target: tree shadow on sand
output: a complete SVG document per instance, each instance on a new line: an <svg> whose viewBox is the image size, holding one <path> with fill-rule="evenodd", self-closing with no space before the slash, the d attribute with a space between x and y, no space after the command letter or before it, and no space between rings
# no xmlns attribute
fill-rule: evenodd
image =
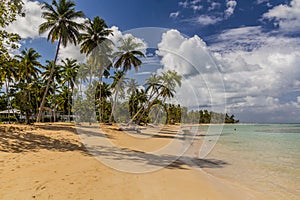
<svg viewBox="0 0 300 200"><path fill-rule="evenodd" d="M17 153L36 152L40 150L46 150L58 152L76 151L86 156L101 156L116 160L127 160L145 163L152 166L158 166L165 167L169 169L179 169L186 170L190 167L203 168L221 168L229 164L226 162L221 160L211 159L201 159L184 156L179 158L173 155L158 155L134 150L126 148L108 147L99 146L95 149L87 149L81 142L70 139L58 139L36 133L36 131L26 131L10 127L8 131L6 126L0 126L0 152ZM47 130L66 130L70 134L77 134L75 126L65 126L41 125L37 128ZM104 137L104 134L100 133L96 135L91 135L94 137ZM85 133L89 136L90 133Z"/></svg>

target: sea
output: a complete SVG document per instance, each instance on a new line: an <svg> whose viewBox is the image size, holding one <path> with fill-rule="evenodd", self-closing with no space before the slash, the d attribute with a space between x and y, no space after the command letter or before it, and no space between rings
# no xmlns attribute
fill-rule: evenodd
<svg viewBox="0 0 300 200"><path fill-rule="evenodd" d="M222 132L215 147L205 159L216 161L223 163L215 167L208 167L203 170L217 177L242 184L249 188L269 195L271 199L291 199L300 200L300 124L235 124L231 125L224 125ZM200 126L200 132L206 132L209 126Z"/></svg>

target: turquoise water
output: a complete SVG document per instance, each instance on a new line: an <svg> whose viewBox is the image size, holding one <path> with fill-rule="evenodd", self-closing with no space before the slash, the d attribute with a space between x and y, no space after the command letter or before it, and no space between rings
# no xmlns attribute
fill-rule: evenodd
<svg viewBox="0 0 300 200"><path fill-rule="evenodd" d="M213 151L209 154L208 158L212 158L222 160L229 164L219 169L207 169L207 171L219 177L243 183L251 188L271 195L276 199L300 199L300 124L266 124L262 125L225 125L217 144ZM208 127L202 127L199 128L205 132Z"/></svg>

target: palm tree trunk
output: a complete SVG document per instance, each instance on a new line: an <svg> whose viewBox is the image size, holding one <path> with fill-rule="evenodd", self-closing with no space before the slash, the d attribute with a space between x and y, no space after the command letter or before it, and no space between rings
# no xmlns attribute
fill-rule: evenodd
<svg viewBox="0 0 300 200"><path fill-rule="evenodd" d="M70 122L70 96L69 89L70 85L68 80L68 95L67 93L68 97L68 122Z"/></svg>
<svg viewBox="0 0 300 200"><path fill-rule="evenodd" d="M53 121L56 122L56 95L55 90L56 92L56 87L54 79L53 80L52 85L53 83L53 91L54 89L53 93L54 91L53 96L54 100L53 105L54 103L53 114L54 116Z"/></svg>
<svg viewBox="0 0 300 200"><path fill-rule="evenodd" d="M51 66L50 76L47 83L44 93L41 104L39 109L38 114L36 121L39 122L41 121L42 114L46 99L47 94L50 86L51 80L52 82L55 67L58 57L60 46L62 38L62 36L60 36L57 46L54 62L52 68Z"/></svg>
<svg viewBox="0 0 300 200"><path fill-rule="evenodd" d="M112 106L111 115L110 113L109 123L113 122L112 121L112 119L114 115L115 109L117 102L118 90L116 90L114 100L112 103L113 103Z"/></svg>
<svg viewBox="0 0 300 200"><path fill-rule="evenodd" d="M9 89L8 79L7 81L6 79L6 89L7 101L8 115L9 125L11 123L10 120L10 107L11 107L8 93Z"/></svg>

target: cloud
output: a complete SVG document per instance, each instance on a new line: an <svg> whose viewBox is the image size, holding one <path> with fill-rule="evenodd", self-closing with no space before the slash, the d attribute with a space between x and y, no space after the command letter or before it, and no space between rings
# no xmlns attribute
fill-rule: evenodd
<svg viewBox="0 0 300 200"><path fill-rule="evenodd" d="M286 31L299 32L300 26L300 0L292 0L289 5L283 4L274 7L267 12L268 13L263 14L263 18L266 19L270 20L274 20L274 24L278 26L281 30Z"/></svg>
<svg viewBox="0 0 300 200"><path fill-rule="evenodd" d="M266 117L281 113L280 117L274 118L270 117L265 119L261 118L256 121L263 120L265 122L295 122L300 120L299 116L293 115L291 116L286 113L292 112L300 106L294 101L287 102L285 99L288 97L292 98L294 92L299 90L300 76L299 78L300 71L299 67L300 63L300 42L298 38L292 38L263 32L260 27L243 27L241 28L228 30L223 32L214 38L215 43L208 48L214 52L213 54L221 65L221 70L223 74L227 97L227 107L231 112L238 113L246 121L250 121L251 117L247 116L244 112L249 112L252 117L258 115Z"/></svg>
<svg viewBox="0 0 300 200"><path fill-rule="evenodd" d="M171 13L170 13L169 17L172 18L177 18L179 15L179 11Z"/></svg>
<svg viewBox="0 0 300 200"><path fill-rule="evenodd" d="M220 8L221 4L218 2L211 2L211 4L208 9L208 11L210 11Z"/></svg>
<svg viewBox="0 0 300 200"><path fill-rule="evenodd" d="M183 77L181 88L176 89L176 101L182 105L190 108L197 109L199 105L205 105L214 107L214 110L222 109L225 104L224 88L223 81L216 64L216 61L209 51L206 44L202 39L195 35L193 38L186 38L178 30L170 30L163 34L161 42L158 45L158 49L157 54L162 57L161 62L163 69L159 69L158 73L169 70L174 70Z"/></svg>
<svg viewBox="0 0 300 200"><path fill-rule="evenodd" d="M226 2L226 6L227 8L224 13L225 13L225 18L229 18L234 12L235 9L237 5L237 1L233 0L227 0Z"/></svg>
<svg viewBox="0 0 300 200"><path fill-rule="evenodd" d="M299 95L295 95L300 87L300 41L296 38L292 38L264 33L261 28L256 27L244 27L225 31L211 39L216 42L209 46L201 39L197 36L186 38L178 30L171 30L163 34L162 39L158 46L158 55L162 56L161 63L163 66L163 70L174 70L183 76L182 87L176 90L176 101L190 108L197 109L199 105L210 110L222 111L226 101L226 106L227 112L236 114L236 116L244 122L264 122L268 123L277 122L300 122L300 116L295 111L300 109L300 99ZM230 47L229 51L226 47ZM161 73L160 69L157 73Z"/></svg>
<svg viewBox="0 0 300 200"><path fill-rule="evenodd" d="M113 32L112 35L109 35L108 38L109 39L113 42L114 46L113 51L117 51L116 47L117 47L123 44L122 43L121 40L124 39L131 37L133 38L133 42L136 43L140 43L143 45L137 50L144 52L142 53L146 53L147 46L148 46L146 42L142 39L137 37L134 37L132 34L128 33L124 32L126 33L121 32L117 26L113 26L110 28Z"/></svg>
<svg viewBox="0 0 300 200"><path fill-rule="evenodd" d="M63 60L67 58L77 59L78 63L84 63L86 61L86 57L85 55L80 53L80 47L79 45L75 46L74 44L70 44L66 47L61 47L60 49L59 56L59 60Z"/></svg>
<svg viewBox="0 0 300 200"><path fill-rule="evenodd" d="M195 19L195 21L202 25L210 25L215 24L223 19L217 17L206 15L201 15Z"/></svg>
<svg viewBox="0 0 300 200"><path fill-rule="evenodd" d="M188 0L183 2L179 2L179 6L183 8L184 9L191 9L195 12L194 13L192 17L187 17L181 21L190 23L195 24L195 23L204 26L212 25L227 19L233 14L235 10L237 5L237 1L233 0L226 0L225 6L223 7L222 8L221 3L213 1L202 2L201 0L197 0L189 1ZM221 8L223 9L225 10L221 10ZM201 13L199 12L201 9ZM175 12L174 15L175 17Z"/></svg>
<svg viewBox="0 0 300 200"><path fill-rule="evenodd" d="M42 15L41 5L38 1L34 1L24 0L24 8L26 16L22 17L18 16L16 21L9 25L6 29L8 32L12 32L17 33L24 39L29 38L36 39L34 38L40 37L38 32L39 28L39 25L43 23L44 19L40 16Z"/></svg>

